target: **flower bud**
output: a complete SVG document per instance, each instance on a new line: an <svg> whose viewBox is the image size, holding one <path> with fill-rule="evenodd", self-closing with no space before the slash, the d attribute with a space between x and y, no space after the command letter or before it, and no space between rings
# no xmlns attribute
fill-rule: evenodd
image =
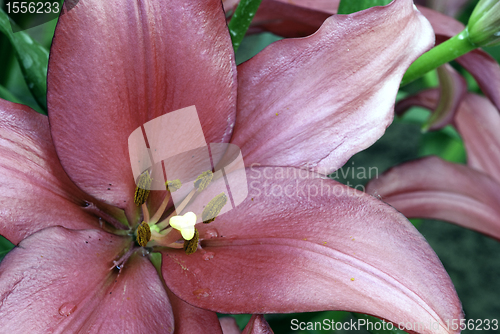
<svg viewBox="0 0 500 334"><path fill-rule="evenodd" d="M467 29L468 29L470 42L479 47L500 45L500 0L480 0L470 17Z"/></svg>

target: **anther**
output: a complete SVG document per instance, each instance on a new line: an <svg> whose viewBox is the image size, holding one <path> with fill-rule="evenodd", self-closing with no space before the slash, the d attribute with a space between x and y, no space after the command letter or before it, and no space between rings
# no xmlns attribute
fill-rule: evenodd
<svg viewBox="0 0 500 334"><path fill-rule="evenodd" d="M197 178L194 183L194 187L197 188L200 192L206 188L210 183L212 181L213 175L212 171L208 170L200 174Z"/></svg>
<svg viewBox="0 0 500 334"><path fill-rule="evenodd" d="M199 233L195 228L195 232L193 238L189 240L186 240L185 239L183 248L186 254L193 254L197 249L198 247Z"/></svg>
<svg viewBox="0 0 500 334"><path fill-rule="evenodd" d="M151 240L151 231L149 226L146 222L142 222L137 229L136 234L136 239L138 244L142 247L146 247L147 243Z"/></svg>
<svg viewBox="0 0 500 334"><path fill-rule="evenodd" d="M227 202L227 196L223 193L221 193L211 200L204 209L202 213L202 220L205 224L213 222Z"/></svg>
<svg viewBox="0 0 500 334"><path fill-rule="evenodd" d="M168 181L164 184L167 186L167 190L171 192L174 192L179 189L182 185L181 181L179 179L175 179L175 180Z"/></svg>
<svg viewBox="0 0 500 334"><path fill-rule="evenodd" d="M149 195L152 181L151 177L148 171L144 171L139 177L134 197L134 201L137 206L140 206L145 203Z"/></svg>

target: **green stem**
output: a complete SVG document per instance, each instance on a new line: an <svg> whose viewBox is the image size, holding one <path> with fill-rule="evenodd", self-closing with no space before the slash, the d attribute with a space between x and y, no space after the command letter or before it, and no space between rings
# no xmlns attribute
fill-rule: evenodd
<svg viewBox="0 0 500 334"><path fill-rule="evenodd" d="M417 59L409 68L402 79L401 86L403 86L421 77L428 72L465 54L477 48L477 46L470 42L468 30L467 28L460 33L433 48L429 51Z"/></svg>

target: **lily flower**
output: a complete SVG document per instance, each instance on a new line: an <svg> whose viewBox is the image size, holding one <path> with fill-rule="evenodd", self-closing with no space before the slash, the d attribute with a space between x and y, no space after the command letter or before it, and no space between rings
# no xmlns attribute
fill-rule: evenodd
<svg viewBox="0 0 500 334"><path fill-rule="evenodd" d="M500 241L500 175L499 171L500 161L500 137L497 130L500 125L500 117L498 109L487 98L467 92L455 113L453 123L464 140L467 154L467 166L445 161L437 157L428 157L396 166L368 184L367 192L378 196L410 218L424 218L444 220L483 233ZM436 102L438 96L437 91L425 91L411 98L414 104L429 107Z"/></svg>
<svg viewBox="0 0 500 334"><path fill-rule="evenodd" d="M307 38L276 42L237 69L221 1L118 1L82 0L59 20L52 45L48 73L48 119L24 106L0 100L0 233L17 245L0 264L0 327L5 332L168 333L222 333L216 312L255 314L339 309L375 315L408 330L423 333L458 333L448 324L463 318L460 303L448 275L430 246L405 217L383 202L324 177L379 138L392 120L393 103L402 75L411 62L431 46L433 38L429 23L415 10L411 0L395 0L391 5L345 16L328 18L317 33ZM237 208L216 217L210 224L194 223L192 214L218 196L215 190L223 178L215 179L179 212L168 235L177 237L172 243L160 243L161 227L144 223L148 218L166 217L172 208L164 205L168 190L145 192L136 186L130 162L127 139L135 129L162 115L195 104L207 143L231 143L241 147L251 192ZM253 321L259 328L266 329L262 317L256 316ZM139 183L148 184L148 174ZM180 186L168 183L170 191ZM189 242L188 253L181 242Z"/></svg>
<svg viewBox="0 0 500 334"><path fill-rule="evenodd" d="M337 12L340 0L296 0L292 1L282 0L263 0L260 5L254 17L247 33L252 34L267 31L283 37L302 37L310 35L317 31L326 19ZM240 0L224 0L223 2L225 13L233 13L237 6Z"/></svg>
<svg viewBox="0 0 500 334"><path fill-rule="evenodd" d="M401 115L412 106L420 106L433 111L430 129L434 130L450 124L454 125L462 137L467 153L467 166L449 162L437 157L427 157L394 167L367 185L367 192L380 197L384 201L390 204L410 218L424 218L444 220L482 233L500 240L499 184L500 176L498 169L500 165L500 138L497 130L500 125L500 64L480 48L456 59L458 63L471 73L478 83L485 97L466 92L465 80L447 64L439 72L445 76L445 93L441 95L438 89L430 89L422 91L399 102L396 108L396 113ZM463 30L464 26L452 18L425 9L421 11L432 22L436 35L437 41L441 42Z"/></svg>
<svg viewBox="0 0 500 334"><path fill-rule="evenodd" d="M314 33L322 25L326 18L336 13L340 1L319 0L315 1L305 0L296 0L292 2L285 0L263 0L252 22L249 33L256 33L267 31L283 37L302 37ZM500 65L487 53L479 48L455 59L458 63L471 73L485 95L500 109ZM458 34L464 30L465 26L460 22L451 17L421 5L417 5L418 10L429 20L435 33L436 44L440 44L453 36ZM453 9L450 1L438 5L439 1L431 1L425 4L438 9L448 8ZM230 11L235 8L239 0L224 0L224 7ZM452 4L459 6L459 0L454 0ZM448 13L448 10L443 10Z"/></svg>

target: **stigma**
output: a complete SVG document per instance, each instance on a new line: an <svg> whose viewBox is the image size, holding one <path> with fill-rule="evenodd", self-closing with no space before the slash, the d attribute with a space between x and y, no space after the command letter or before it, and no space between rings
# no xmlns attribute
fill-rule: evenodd
<svg viewBox="0 0 500 334"><path fill-rule="evenodd" d="M182 216L174 216L170 218L170 226L175 229L181 232L183 239L189 241L194 237L195 233L195 226L197 218L193 212L188 212Z"/></svg>

